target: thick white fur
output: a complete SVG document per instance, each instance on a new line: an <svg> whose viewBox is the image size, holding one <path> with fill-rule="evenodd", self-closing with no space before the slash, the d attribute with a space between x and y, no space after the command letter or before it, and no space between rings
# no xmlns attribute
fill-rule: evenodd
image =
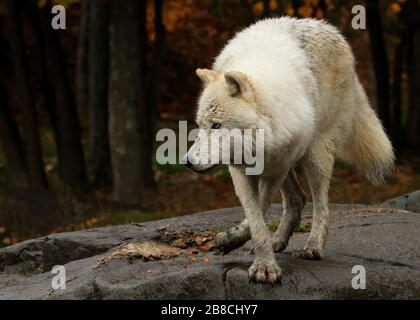
<svg viewBox="0 0 420 320"><path fill-rule="evenodd" d="M205 87L200 97L196 120L201 129L209 131L213 122L220 123L223 128L264 128L265 153L264 172L258 177L244 175L243 167L231 165L230 170L237 194L244 208L246 218L242 224L228 234L224 232L215 239L222 245L229 245L230 238L247 239L251 234L254 246L255 260L249 271L250 279L259 282L274 282L280 279L280 270L275 259L272 247L277 251L284 249L299 215L304 199L292 170L297 162L303 166L313 197L314 207L312 229L305 247L300 254L304 258L317 259L323 256L329 221L328 206L328 188L335 158L339 157L353 164L365 173L372 182L381 182L392 168L394 159L392 147L375 113L371 108L355 71L353 55L349 46L337 29L324 22L311 19L284 18L263 20L238 33L226 46L215 61L212 70L198 70L197 73L204 82ZM281 188L285 207L282 221L272 241L263 218L273 196ZM196 150L201 143L199 138L187 155L191 157L197 156ZM197 165L193 169L199 171L209 168Z"/></svg>

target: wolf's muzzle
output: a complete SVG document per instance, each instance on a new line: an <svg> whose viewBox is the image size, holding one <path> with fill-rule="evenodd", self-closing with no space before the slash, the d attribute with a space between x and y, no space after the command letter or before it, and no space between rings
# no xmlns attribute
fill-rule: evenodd
<svg viewBox="0 0 420 320"><path fill-rule="evenodd" d="M189 161L188 157L187 157L185 165L187 168L190 168L194 165Z"/></svg>

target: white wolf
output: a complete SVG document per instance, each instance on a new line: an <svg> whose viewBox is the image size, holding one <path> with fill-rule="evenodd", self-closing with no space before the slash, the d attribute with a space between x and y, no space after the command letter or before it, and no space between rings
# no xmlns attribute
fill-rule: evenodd
<svg viewBox="0 0 420 320"><path fill-rule="evenodd" d="M294 228L298 225L305 202L305 196L294 173L294 165L300 165L303 169L312 193L313 204L313 217L312 228L305 247L295 255L308 259L322 259L329 225L328 191L335 158L339 158L352 164L362 171L371 182L380 183L393 168L394 158L392 146L368 100L355 71L355 61L349 45L337 29L325 22L312 19L295 19L284 17L260 21L237 34L226 46L216 59L212 70L198 69L197 74L204 83L204 89L199 100L196 122L205 131L221 128L241 128L264 129L264 172L257 176L246 175L243 166L231 164L229 168L236 192L244 209L245 219L241 224L217 235L215 241L221 252L227 252L243 244L252 237L255 259L249 270L250 281L272 283L280 280L281 272L274 253L285 249ZM273 195L281 189L283 201L283 214L277 230L272 237L266 226L264 216L271 203ZM198 172L210 169L214 164L197 164L198 151L203 142L199 136L187 154L188 166Z"/></svg>

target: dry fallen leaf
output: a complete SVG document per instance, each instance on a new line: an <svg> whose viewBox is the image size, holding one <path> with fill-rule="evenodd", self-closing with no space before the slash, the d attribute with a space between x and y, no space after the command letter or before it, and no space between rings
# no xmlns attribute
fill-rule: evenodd
<svg viewBox="0 0 420 320"><path fill-rule="evenodd" d="M98 260L96 267L97 267L111 260L116 259L127 258L131 260L135 258L141 258L146 261L150 261L164 259L168 259L178 255L183 251L177 248L151 241L141 241L139 242L131 242L120 246L116 248L111 250L106 256Z"/></svg>
<svg viewBox="0 0 420 320"><path fill-rule="evenodd" d="M105 263L114 259L126 258L130 261L137 258L141 258L145 261L149 261L172 258L182 253L186 255L194 255L209 251L214 248L213 240L216 233L212 231L205 231L195 233L191 231L169 231L167 226L157 229L160 234L159 241L162 242L150 241L130 242L119 246L109 251L105 256L98 260L95 268L100 266ZM197 258L192 257L191 261L197 261ZM204 259L205 264L209 262L209 259Z"/></svg>

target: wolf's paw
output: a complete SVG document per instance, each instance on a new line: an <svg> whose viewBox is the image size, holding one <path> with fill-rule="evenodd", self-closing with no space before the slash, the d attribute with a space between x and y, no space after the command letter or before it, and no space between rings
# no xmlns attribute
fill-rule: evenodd
<svg viewBox="0 0 420 320"><path fill-rule="evenodd" d="M273 248L274 252L280 252L286 249L287 245L288 245L288 241L284 241L279 239L273 241Z"/></svg>
<svg viewBox="0 0 420 320"><path fill-rule="evenodd" d="M226 254L235 249L245 244L250 238L250 236L246 234L241 234L241 233L238 227L233 227L226 231L227 232L222 232L218 233L214 239L214 243L216 248L215 250L216 254Z"/></svg>
<svg viewBox="0 0 420 320"><path fill-rule="evenodd" d="M248 271L249 280L250 282L268 284L273 284L277 282L281 282L281 268L277 264L277 262L273 261L254 261L254 262Z"/></svg>
<svg viewBox="0 0 420 320"><path fill-rule="evenodd" d="M323 257L323 253L321 249L317 248L304 248L304 249L296 251L293 254L294 257L306 259L311 260L321 260Z"/></svg>

